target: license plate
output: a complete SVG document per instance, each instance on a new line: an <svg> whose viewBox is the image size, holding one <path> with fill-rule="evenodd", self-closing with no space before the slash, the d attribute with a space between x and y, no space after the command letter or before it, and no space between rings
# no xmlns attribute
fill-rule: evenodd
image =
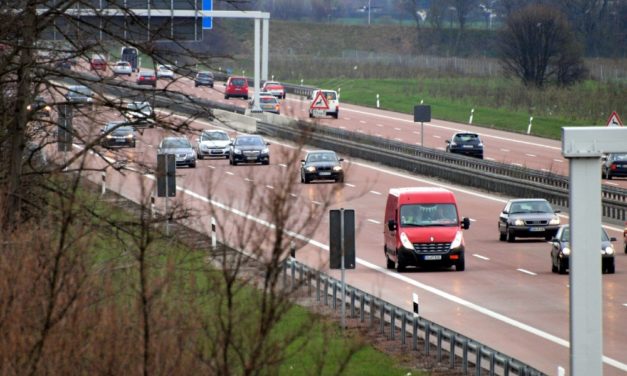
<svg viewBox="0 0 627 376"><path fill-rule="evenodd" d="M442 258L442 256L440 255L425 255L424 258L424 260L441 260Z"/></svg>
<svg viewBox="0 0 627 376"><path fill-rule="evenodd" d="M258 158L254 156L249 156L245 158L248 160L255 160Z"/></svg>
<svg viewBox="0 0 627 376"><path fill-rule="evenodd" d="M316 116L325 116L326 114L326 110L324 110L314 109L312 112L313 115Z"/></svg>
<svg viewBox="0 0 627 376"><path fill-rule="evenodd" d="M533 232L541 232L545 230L543 227L532 227L528 229L530 230L528 231Z"/></svg>
<svg viewBox="0 0 627 376"><path fill-rule="evenodd" d="M121 143L126 141L123 139L116 139L116 142Z"/></svg>
<svg viewBox="0 0 627 376"><path fill-rule="evenodd" d="M330 176L331 174L331 172L320 172L319 175L322 176Z"/></svg>
<svg viewBox="0 0 627 376"><path fill-rule="evenodd" d="M473 145L463 145L463 148L473 148Z"/></svg>

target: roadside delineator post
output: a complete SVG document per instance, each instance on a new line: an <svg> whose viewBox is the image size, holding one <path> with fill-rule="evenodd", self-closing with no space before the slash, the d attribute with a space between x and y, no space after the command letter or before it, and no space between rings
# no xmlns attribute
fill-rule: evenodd
<svg viewBox="0 0 627 376"><path fill-rule="evenodd" d="M214 217L211 217L211 245L214 250L217 246L217 240L216 221Z"/></svg>
<svg viewBox="0 0 627 376"><path fill-rule="evenodd" d="M531 134L530 133L532 126L533 116L530 116L529 121L527 132L527 134Z"/></svg>
<svg viewBox="0 0 627 376"><path fill-rule="evenodd" d="M418 294L414 293L412 294L413 308L414 317L419 317L419 301Z"/></svg>
<svg viewBox="0 0 627 376"><path fill-rule="evenodd" d="M473 108L472 107L469 119L468 124L472 124L473 120L474 114L475 109Z"/></svg>
<svg viewBox="0 0 627 376"><path fill-rule="evenodd" d="M376 107L379 108L380 108L380 98L379 94L376 94Z"/></svg>
<svg viewBox="0 0 627 376"><path fill-rule="evenodd" d="M564 368L560 366L558 366L557 371L557 376L566 376L566 373Z"/></svg>
<svg viewBox="0 0 627 376"><path fill-rule="evenodd" d="M294 241L291 241L290 244L290 255L292 259L295 259L296 246Z"/></svg>
<svg viewBox="0 0 627 376"><path fill-rule="evenodd" d="M101 195L104 196L106 192L106 171L102 171L101 176L101 180L102 184L101 185Z"/></svg>
<svg viewBox="0 0 627 376"><path fill-rule="evenodd" d="M150 199L150 214L152 219L154 219L156 215L155 210L155 200L154 196L151 196Z"/></svg>
<svg viewBox="0 0 627 376"><path fill-rule="evenodd" d="M340 100L341 92L341 88L338 88L338 99L337 97L338 101Z"/></svg>

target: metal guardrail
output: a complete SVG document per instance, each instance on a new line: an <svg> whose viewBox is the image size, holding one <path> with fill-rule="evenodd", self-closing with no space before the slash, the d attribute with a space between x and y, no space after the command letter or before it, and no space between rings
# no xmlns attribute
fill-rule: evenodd
<svg viewBox="0 0 627 376"><path fill-rule="evenodd" d="M381 335L385 335L391 340L399 340L404 345L411 340L411 350L421 351L428 356L434 351L437 362L441 364L446 356L450 370L460 366L465 375L473 367L476 375L500 375L539 376L545 374L526 364L463 335L394 305L350 285L345 285L346 301L342 295L342 282L301 263L292 258L287 258L283 270L283 281L285 286L303 286L311 293L315 285L316 303L331 307L336 310L344 304L350 317L358 318L362 324L367 320L371 329L377 326Z"/></svg>
<svg viewBox="0 0 627 376"><path fill-rule="evenodd" d="M487 190L517 197L543 197L557 207L569 208L568 178L563 176L491 161L476 159L419 146L345 130L300 121L296 126L289 126L258 122L257 130L261 133L279 138L305 142L318 147L330 149L349 156L377 162L419 174L440 178L459 184ZM602 190L602 210L603 220L622 225L627 217L627 191L620 188L604 186Z"/></svg>

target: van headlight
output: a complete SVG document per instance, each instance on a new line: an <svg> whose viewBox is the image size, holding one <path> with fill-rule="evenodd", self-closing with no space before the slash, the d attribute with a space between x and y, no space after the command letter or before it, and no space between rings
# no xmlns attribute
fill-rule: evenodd
<svg viewBox="0 0 627 376"><path fill-rule="evenodd" d="M614 248L611 246L609 246L602 250L602 254L611 255L615 254L614 253Z"/></svg>
<svg viewBox="0 0 627 376"><path fill-rule="evenodd" d="M453 241L451 244L450 248L453 249L459 248L463 243L463 235L462 231L457 231L457 232Z"/></svg>
<svg viewBox="0 0 627 376"><path fill-rule="evenodd" d="M337 172L342 171L342 167L340 166L334 166L333 169L333 171Z"/></svg>
<svg viewBox="0 0 627 376"><path fill-rule="evenodd" d="M524 226L525 224L524 220L520 219L516 219L514 222L514 225L517 226Z"/></svg>
<svg viewBox="0 0 627 376"><path fill-rule="evenodd" d="M562 254L566 256L570 255L571 251L570 248L566 247L565 246L562 250Z"/></svg>
<svg viewBox="0 0 627 376"><path fill-rule="evenodd" d="M262 149L261 153L263 154L267 154L269 153L269 149L267 148L263 148L265 149Z"/></svg>
<svg viewBox="0 0 627 376"><path fill-rule="evenodd" d="M404 247L411 250L414 250L414 246L413 245L409 240L406 234L407 233L402 232L400 235L400 239L403 246Z"/></svg>
<svg viewBox="0 0 627 376"><path fill-rule="evenodd" d="M316 167L314 166L308 166L306 169L306 171L311 173L316 172Z"/></svg>
<svg viewBox="0 0 627 376"><path fill-rule="evenodd" d="M558 217L554 217L554 218L550 220L549 225L559 225L560 223L560 218Z"/></svg>
<svg viewBox="0 0 627 376"><path fill-rule="evenodd" d="M234 148L233 151L234 154L239 154L243 153L241 151L241 149Z"/></svg>

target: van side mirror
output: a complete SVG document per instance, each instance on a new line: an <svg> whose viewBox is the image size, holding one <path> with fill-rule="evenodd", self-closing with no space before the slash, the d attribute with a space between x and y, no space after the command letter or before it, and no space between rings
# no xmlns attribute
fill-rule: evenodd
<svg viewBox="0 0 627 376"><path fill-rule="evenodd" d="M470 225L470 221L468 217L464 217L461 222L462 228L466 230L467 229L469 229Z"/></svg>
<svg viewBox="0 0 627 376"><path fill-rule="evenodd" d="M392 219L390 219L387 224L389 231L395 231L397 228L396 222Z"/></svg>

